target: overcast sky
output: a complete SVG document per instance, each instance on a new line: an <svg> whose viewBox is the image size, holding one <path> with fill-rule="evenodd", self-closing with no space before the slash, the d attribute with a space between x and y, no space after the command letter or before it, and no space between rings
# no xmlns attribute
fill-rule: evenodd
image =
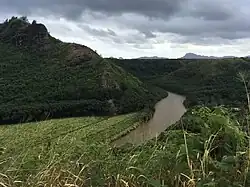
<svg viewBox="0 0 250 187"><path fill-rule="evenodd" d="M24 0L20 1L14 0L0 0L0 19L3 20L12 16L17 16L22 15L27 16L30 21L34 19L45 24L52 36L60 39L63 41L80 43L88 46L95 50L100 54L106 57L125 57L127 58L145 56L156 56L173 58L182 56L188 52L192 52L203 55L207 55L224 56L228 55L243 56L250 55L250 0Z"/></svg>

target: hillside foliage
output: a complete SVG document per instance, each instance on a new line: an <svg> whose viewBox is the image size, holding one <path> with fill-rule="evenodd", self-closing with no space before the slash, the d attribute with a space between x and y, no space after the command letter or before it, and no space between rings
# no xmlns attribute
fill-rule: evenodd
<svg viewBox="0 0 250 187"><path fill-rule="evenodd" d="M185 95L188 98L186 102L187 106L201 105L212 106L225 105L238 107L246 104L245 92L243 83L239 80L238 75L240 72L244 72L249 76L250 64L248 58L235 58L231 59L179 59L174 60L170 59L151 60L147 59L120 60L116 59L113 61L134 75L140 77L141 80L148 83L162 88L166 90Z"/></svg>
<svg viewBox="0 0 250 187"><path fill-rule="evenodd" d="M0 25L0 86L1 90L0 95L0 124L25 122L50 118L66 117L90 115L111 115L136 111L151 107L160 99L168 94L160 88L156 90L146 85L137 78L126 72L120 67L106 59L101 58L96 52L85 46L72 43L64 43L52 37L45 26L35 21L31 23L24 17L19 18L13 17Z"/></svg>

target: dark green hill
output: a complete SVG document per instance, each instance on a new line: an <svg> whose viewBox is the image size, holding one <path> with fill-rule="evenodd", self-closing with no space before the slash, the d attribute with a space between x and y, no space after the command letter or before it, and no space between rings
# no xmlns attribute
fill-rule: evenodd
<svg viewBox="0 0 250 187"><path fill-rule="evenodd" d="M166 92L151 92L150 89L135 77L125 71L120 67L109 61L102 58L96 53L86 46L70 43L64 43L50 36L45 26L34 21L30 24L26 18L18 18L14 17L0 25L0 86L1 90L0 95L0 123L9 123L38 120L54 117L79 116L86 115L103 115L128 112L140 110L148 106L152 106L157 100L166 95Z"/></svg>
<svg viewBox="0 0 250 187"><path fill-rule="evenodd" d="M110 60L122 67L129 72L143 80L150 80L154 78L156 78L163 75L167 75L167 74L177 70L182 67L189 62L190 62L190 60L186 60L184 61L180 59L172 59L174 60L168 59L118 59L112 58L108 60Z"/></svg>
<svg viewBox="0 0 250 187"><path fill-rule="evenodd" d="M245 59L236 58L234 59L227 59L205 60L196 60L177 70L167 75L162 76L152 80L156 85L164 87L166 89L182 93L187 95L189 99L190 105L198 104L213 105L223 105L242 106L242 103L246 102L246 96L243 83L239 79L238 73L243 72L247 72L247 75L250 68L250 63L244 60ZM247 76L245 81L248 81Z"/></svg>
<svg viewBox="0 0 250 187"><path fill-rule="evenodd" d="M241 106L246 100L246 96L243 83L239 79L238 72L246 72L249 76L250 66L249 58L234 58L232 59L179 59L173 60L169 59L153 60L146 59L141 60L137 59L129 60L121 60L115 59L114 61L128 71L138 77L143 81L162 88L166 90L186 95L188 99L186 104L193 105L199 104L212 105L233 105ZM247 76L246 81L248 82Z"/></svg>

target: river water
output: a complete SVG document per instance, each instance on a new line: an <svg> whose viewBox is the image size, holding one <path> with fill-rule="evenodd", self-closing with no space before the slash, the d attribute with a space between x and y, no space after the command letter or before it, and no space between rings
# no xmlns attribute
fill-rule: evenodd
<svg viewBox="0 0 250 187"><path fill-rule="evenodd" d="M186 110L183 104L185 97L169 92L169 96L165 98L158 102L155 106L155 112L152 119L147 123L146 124L142 124L137 128L125 136L113 142L114 145L119 147L127 143L131 143L137 145L139 145L146 141L157 137L160 133L164 131L171 125L177 122L183 115L186 111Z"/></svg>

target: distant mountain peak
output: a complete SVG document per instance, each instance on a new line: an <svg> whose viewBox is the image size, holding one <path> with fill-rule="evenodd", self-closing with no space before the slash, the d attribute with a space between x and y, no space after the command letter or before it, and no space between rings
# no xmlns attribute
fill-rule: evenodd
<svg viewBox="0 0 250 187"><path fill-rule="evenodd" d="M149 57L151 56L146 56L144 57L140 57L137 59L168 59L165 57L161 57L155 56Z"/></svg>
<svg viewBox="0 0 250 187"><path fill-rule="evenodd" d="M209 56L200 55L193 53L187 53L181 58L186 59L214 59L229 58L236 58L233 56L222 56L224 57Z"/></svg>

